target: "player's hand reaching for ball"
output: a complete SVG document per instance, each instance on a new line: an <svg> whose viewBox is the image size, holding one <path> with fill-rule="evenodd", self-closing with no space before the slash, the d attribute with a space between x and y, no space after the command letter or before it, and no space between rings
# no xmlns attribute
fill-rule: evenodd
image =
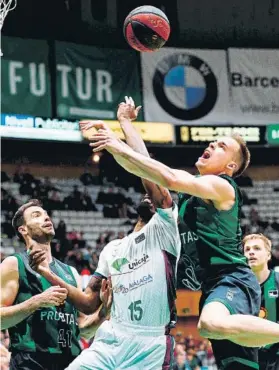
<svg viewBox="0 0 279 370"><path fill-rule="evenodd" d="M119 104L117 113L117 117L119 121L126 120L126 119L129 120L133 121L133 120L137 119L139 111L140 111L141 107L142 106L135 107L135 104L132 98L133 97L129 97L125 96L125 102L123 102Z"/></svg>
<svg viewBox="0 0 279 370"><path fill-rule="evenodd" d="M46 307L59 306L64 304L67 297L67 289L57 286L52 286L43 292L34 297L36 300L38 307Z"/></svg>
<svg viewBox="0 0 279 370"><path fill-rule="evenodd" d="M97 152L105 149L112 154L121 154L123 149L123 144L121 140L117 138L115 134L112 131L107 124L102 121L83 121L79 123L82 128L83 132L84 131L94 128L96 130L92 134L87 137L90 140L95 142L89 145L94 148L92 152Z"/></svg>

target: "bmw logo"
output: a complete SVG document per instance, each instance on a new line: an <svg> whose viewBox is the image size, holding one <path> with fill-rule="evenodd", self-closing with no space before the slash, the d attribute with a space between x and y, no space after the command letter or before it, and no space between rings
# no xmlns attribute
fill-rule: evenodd
<svg viewBox="0 0 279 370"><path fill-rule="evenodd" d="M157 100L161 107L170 115L178 119L191 121L199 119L207 115L214 107L216 103L218 95L218 91L217 80L213 72L207 63L195 56L185 53L179 53L162 59L157 66L153 78L153 90Z"/></svg>

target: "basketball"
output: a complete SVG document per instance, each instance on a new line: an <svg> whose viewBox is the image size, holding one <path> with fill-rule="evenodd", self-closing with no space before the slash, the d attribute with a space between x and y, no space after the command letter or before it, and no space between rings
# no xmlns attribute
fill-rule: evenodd
<svg viewBox="0 0 279 370"><path fill-rule="evenodd" d="M165 44L169 37L170 33L170 26L169 21L167 17L164 12L157 8L152 6L140 6L129 13L125 20L124 25L124 35L129 45L133 48L138 51L145 52L150 52L157 51Z"/></svg>

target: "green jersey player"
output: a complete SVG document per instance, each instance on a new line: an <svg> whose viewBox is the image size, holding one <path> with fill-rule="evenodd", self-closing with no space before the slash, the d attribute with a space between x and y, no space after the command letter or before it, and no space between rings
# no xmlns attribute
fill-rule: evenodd
<svg viewBox="0 0 279 370"><path fill-rule="evenodd" d="M50 283L30 268L29 263L28 253L35 243L46 252L46 262L51 270L60 276L63 281L81 290L81 283L80 278L76 270L52 257L50 243L55 234L52 221L38 200L31 200L19 208L13 219L13 225L17 233L24 241L26 245L26 251L6 258L1 265L1 304L0 313L2 329L8 329L10 337L10 345L11 357L10 370L26 369L33 370L60 370L65 368L81 351L79 343L80 333L87 338L92 337L98 326L105 318L102 311L98 308L100 303L99 292L95 299L96 305L92 308L98 312L90 316L79 313L67 298L67 289L58 286L52 287Z"/></svg>
<svg viewBox="0 0 279 370"><path fill-rule="evenodd" d="M194 176L185 171L173 169L151 158L143 156L114 136L103 121L91 122L91 127L95 127L99 131L90 137L94 143L89 144L95 151L106 150L111 153L119 164L131 173L174 191L190 195L186 202L183 219L190 231L194 232L197 238L196 244L200 267L203 271L203 276L200 320L198 327L201 335L211 339L218 364L221 369L258 369L257 358L257 350L251 348L279 342L279 324L265 321L258 317L260 306L260 287L242 254L241 247L242 237L240 227L241 194L233 178L241 174L248 166L250 159L250 153L245 143L239 135L221 138L209 145L196 163L200 176ZM129 104L133 106L132 99Z"/></svg>
<svg viewBox="0 0 279 370"><path fill-rule="evenodd" d="M260 284L262 293L261 302L260 317L264 318L271 321L279 323L279 273L269 269L268 267L268 263L271 258L271 241L262 234L249 234L243 240L244 253L252 270L256 276ZM279 343L259 348L259 360L260 370L279 370Z"/></svg>

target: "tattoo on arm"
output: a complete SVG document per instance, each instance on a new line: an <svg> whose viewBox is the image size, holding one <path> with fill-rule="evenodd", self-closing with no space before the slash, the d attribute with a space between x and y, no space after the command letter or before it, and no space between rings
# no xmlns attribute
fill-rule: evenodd
<svg viewBox="0 0 279 370"><path fill-rule="evenodd" d="M94 275L90 280L88 284L88 287L94 292L99 292L101 288L102 280L101 278L96 278Z"/></svg>

